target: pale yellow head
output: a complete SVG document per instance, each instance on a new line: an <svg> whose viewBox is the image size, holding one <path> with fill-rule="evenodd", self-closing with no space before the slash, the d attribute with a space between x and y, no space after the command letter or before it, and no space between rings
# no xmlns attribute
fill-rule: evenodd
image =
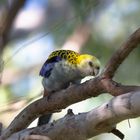
<svg viewBox="0 0 140 140"><path fill-rule="evenodd" d="M98 75L100 68L100 61L94 56L86 54L81 54L83 55L79 55L77 59L77 64L78 68L83 76L87 76L91 75L94 76Z"/></svg>

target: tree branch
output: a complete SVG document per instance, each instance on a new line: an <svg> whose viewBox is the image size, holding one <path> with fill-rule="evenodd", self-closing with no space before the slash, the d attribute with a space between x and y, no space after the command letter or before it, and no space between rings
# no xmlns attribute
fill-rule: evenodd
<svg viewBox="0 0 140 140"><path fill-rule="evenodd" d="M49 101L47 97L45 97L36 101L32 103L28 106L20 113L19 113L9 126L3 133L1 137L3 138L3 139L8 137L15 132L19 131L25 128L35 119L44 113L46 114L47 113L54 112L52 111L62 109L72 104L86 99L90 97L99 95L99 91L95 91L101 89L97 89L98 81L97 82L95 78L93 81L90 81L85 83L81 85L74 85L65 90L60 91L55 93L50 96ZM44 106L43 108L41 107Z"/></svg>
<svg viewBox="0 0 140 140"><path fill-rule="evenodd" d="M50 96L49 101L47 97L45 97L36 101L32 103L28 106L21 112L19 113L6 130L3 132L2 137L3 139L10 136L12 134L16 132L26 128L32 121L41 115L45 113L46 114L54 111L55 110L63 109L74 103L79 102L86 99L90 97L95 97L108 90L108 85L105 84L104 87L102 83L107 83L108 81L109 86L109 90L113 89L111 90L112 94L116 95L123 94L127 92L131 89L133 91L135 91L140 90L140 87L136 86L124 86L116 84L110 80L110 83L107 79L105 82L101 82L105 79L100 80L98 76L97 78L94 79L84 83L80 85L74 85L65 90L60 91L55 93ZM102 88L103 86L104 88L104 89ZM115 91L113 90L114 88L115 90ZM42 107L43 105L43 109Z"/></svg>
<svg viewBox="0 0 140 140"><path fill-rule="evenodd" d="M100 85L104 90L105 93L108 93L114 96L116 96L127 93L133 91L139 91L140 90L140 86L135 86L131 85L133 86L129 85L131 86L127 85L123 85L112 80L113 79L108 79L101 76L102 77L100 81L100 84L102 85Z"/></svg>
<svg viewBox="0 0 140 140"><path fill-rule="evenodd" d="M140 41L140 29L139 29L134 33L132 34L128 40L112 57L106 66L101 76L97 77L96 78L82 84L78 85L74 85L66 89L52 94L48 101L47 97L42 99L40 99L34 102L28 106L20 113L15 118L5 131L3 132L1 137L0 137L2 140L7 138L12 134L16 132L26 128L33 120L43 114L54 112L56 112L53 110L63 109L72 104L86 99L90 97L94 97L99 95L103 93L107 93L107 92L114 96L134 91L140 91L140 87L138 86L125 86L120 84L116 82L111 79L114 75L115 72L119 66L122 62L128 55L138 44Z"/></svg>
<svg viewBox="0 0 140 140"><path fill-rule="evenodd" d="M103 74L102 75L107 78L113 78L114 75L116 71L120 65L124 60L130 53L131 51L137 47L140 42L140 28L136 30L128 39L114 54L109 61L105 67L103 71Z"/></svg>
<svg viewBox="0 0 140 140"><path fill-rule="evenodd" d="M89 112L76 115L72 114L73 113L68 114L63 118L57 121L50 124L44 125L43 126L30 129L26 129L12 135L8 140L22 140L29 135L42 135L46 136L52 140L85 140L94 136L98 135L102 133L106 133L110 132L114 129L116 124L126 119L133 118L140 116L140 106L139 102L140 98L140 91L136 92L132 92L122 95L116 97L112 99L108 102L94 109Z"/></svg>

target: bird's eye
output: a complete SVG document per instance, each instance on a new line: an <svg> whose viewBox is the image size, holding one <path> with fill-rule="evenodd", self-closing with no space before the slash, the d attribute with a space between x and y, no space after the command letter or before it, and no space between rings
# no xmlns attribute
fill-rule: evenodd
<svg viewBox="0 0 140 140"><path fill-rule="evenodd" d="M93 62L89 61L88 63L90 67L93 67Z"/></svg>
<svg viewBox="0 0 140 140"><path fill-rule="evenodd" d="M99 70L101 68L98 66L95 68Z"/></svg>

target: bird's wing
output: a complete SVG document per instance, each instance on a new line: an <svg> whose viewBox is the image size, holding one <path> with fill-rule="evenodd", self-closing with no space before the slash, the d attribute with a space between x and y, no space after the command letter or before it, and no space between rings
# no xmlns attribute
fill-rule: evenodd
<svg viewBox="0 0 140 140"><path fill-rule="evenodd" d="M55 57L51 57L51 58L46 60L46 61L43 65L40 71L39 75L41 75L41 76L46 78L50 76L52 70L55 64L56 63L62 60L63 59L59 56L53 56Z"/></svg>

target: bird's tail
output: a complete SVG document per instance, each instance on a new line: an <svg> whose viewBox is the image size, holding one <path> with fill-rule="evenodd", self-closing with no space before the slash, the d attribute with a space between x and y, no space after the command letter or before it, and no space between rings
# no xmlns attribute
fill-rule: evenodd
<svg viewBox="0 0 140 140"><path fill-rule="evenodd" d="M40 117L39 118L37 126L39 126L49 123L50 119L51 119L52 113L47 113L49 114L43 115ZM44 88L43 98L44 97L46 97L46 95L49 99L49 92Z"/></svg>
<svg viewBox="0 0 140 140"><path fill-rule="evenodd" d="M44 115L40 117L39 118L37 126L38 125L39 126L49 123L50 119L51 119L52 113Z"/></svg>

